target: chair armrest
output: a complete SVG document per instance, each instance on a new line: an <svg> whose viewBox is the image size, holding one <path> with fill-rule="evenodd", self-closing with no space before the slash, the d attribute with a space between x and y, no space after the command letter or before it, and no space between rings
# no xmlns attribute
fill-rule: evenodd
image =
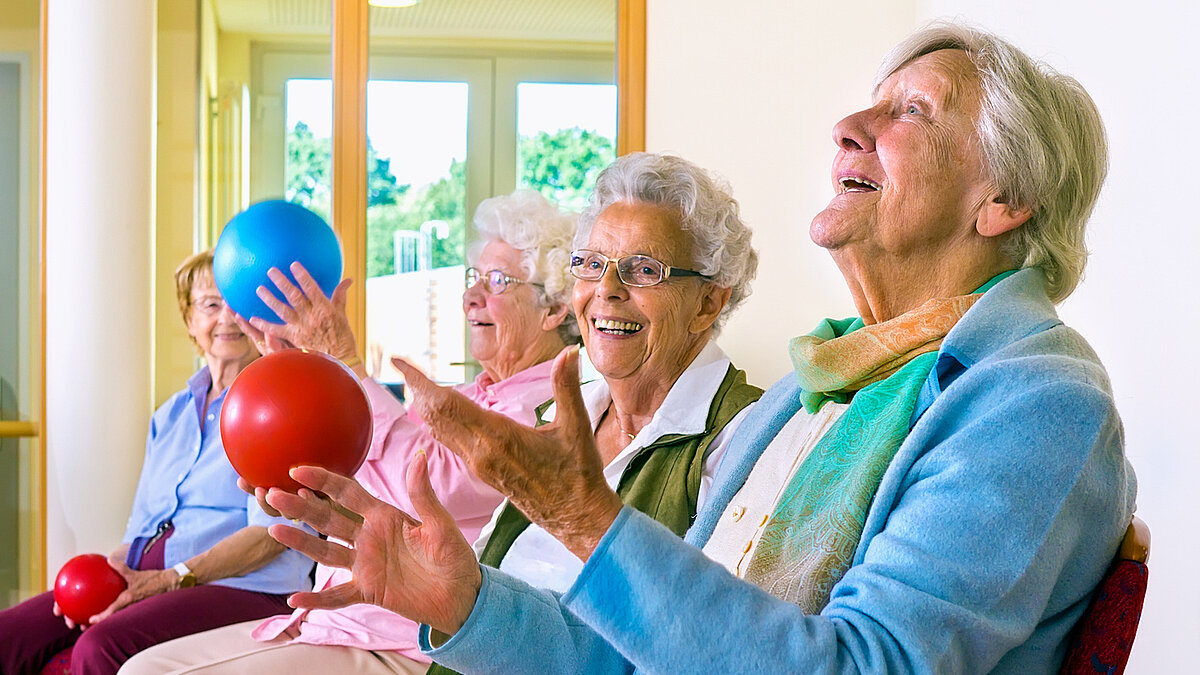
<svg viewBox="0 0 1200 675"><path fill-rule="evenodd" d="M1144 564L1148 560L1151 537L1148 525L1137 516L1133 516L1131 523L1127 529L1119 548L1118 558L1130 560Z"/></svg>

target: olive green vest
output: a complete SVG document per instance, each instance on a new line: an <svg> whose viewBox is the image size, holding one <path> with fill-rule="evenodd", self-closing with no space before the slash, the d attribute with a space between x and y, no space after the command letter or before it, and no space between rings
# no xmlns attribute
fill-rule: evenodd
<svg viewBox="0 0 1200 675"><path fill-rule="evenodd" d="M694 434L669 434L659 438L639 452L624 471L616 490L623 502L647 514L682 537L691 525L696 515L698 495L707 451L712 442L734 416L761 396L762 390L746 383L745 372L730 366L711 403L704 431ZM511 504L506 504L480 557L480 562L497 568L516 538L530 525L529 520Z"/></svg>
<svg viewBox="0 0 1200 675"><path fill-rule="evenodd" d="M698 495L707 451L712 442L732 419L751 403L759 399L764 390L746 383L745 373L731 364L711 403L704 431L696 434L669 434L661 437L641 450L625 469L618 484L617 492L624 503L647 514L682 538L696 517ZM506 502L480 558L481 563L497 568L516 539L530 524L529 520L510 503ZM433 662L426 675L449 675L456 672ZM538 407L539 426L542 414L548 405Z"/></svg>

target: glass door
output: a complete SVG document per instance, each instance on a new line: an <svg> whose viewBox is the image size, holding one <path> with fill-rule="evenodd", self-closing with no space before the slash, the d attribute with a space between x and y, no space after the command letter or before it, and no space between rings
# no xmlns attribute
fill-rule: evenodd
<svg viewBox="0 0 1200 675"><path fill-rule="evenodd" d="M17 174L20 164L20 69L18 64L0 62L0 206L0 271L0 296L5 300L0 305L0 420L13 421L20 419L18 394L20 363L19 341L21 323L18 309L23 300L18 277L20 223L16 207L20 202ZM12 595L19 585L18 559L19 543L20 446L23 440L13 437L0 437L0 589L6 597L0 598L0 604L6 606L16 600Z"/></svg>
<svg viewBox="0 0 1200 675"><path fill-rule="evenodd" d="M40 124L38 117L39 1L17 0L0 13L0 608L16 604L44 588L42 443L39 434L41 378L41 323L38 207L39 166L38 143Z"/></svg>
<svg viewBox="0 0 1200 675"><path fill-rule="evenodd" d="M464 275L464 251L467 229L467 176L470 88L466 82L428 82L393 79L371 79L367 89L368 142L380 159L369 163L369 195L367 219L366 359L369 371L382 382L397 383L402 378L389 362L397 354L419 365L433 380L458 383L464 380L462 335L465 330L460 300Z"/></svg>
<svg viewBox="0 0 1200 675"><path fill-rule="evenodd" d="M400 383L400 375L389 363L394 354L410 359L440 382L461 382L466 378L463 339L465 328L461 307L465 242L470 238L468 213L491 192L490 157L491 138L492 66L487 59L377 57L370 62L374 76L368 84L367 108L368 178L366 256L366 367L373 377L387 384ZM266 86L283 92L279 120L286 131L279 152L283 156L282 189L276 192L329 218L332 85L327 77L312 77L317 62L294 55L272 54L263 57ZM270 186L260 180L255 199L268 198Z"/></svg>
<svg viewBox="0 0 1200 675"><path fill-rule="evenodd" d="M585 207L599 172L615 159L616 131L616 86L611 84L588 83L520 82L517 86L517 121L518 141L516 163L518 187L535 189L564 208L580 212Z"/></svg>
<svg viewBox="0 0 1200 675"><path fill-rule="evenodd" d="M600 170L615 158L616 98L611 55L575 55L449 57L376 55L370 60L371 76L367 91L367 137L366 328L364 360L372 377L399 390L400 374L390 365L390 357L400 355L421 366L433 379L447 383L465 382L479 371L468 355L461 299L466 251L473 237L471 216L480 200L521 187L535 188L568 209L581 210ZM255 200L281 195L328 218L332 191L330 168L332 89L323 55L282 52L261 53L260 127L255 134L259 166L251 174L251 192Z"/></svg>
<svg viewBox="0 0 1200 675"><path fill-rule="evenodd" d="M617 88L613 81L613 62L609 56L497 58L497 156L495 170L498 186L505 192L519 187L535 189L564 208L579 211L585 206L599 172L615 159L617 127Z"/></svg>

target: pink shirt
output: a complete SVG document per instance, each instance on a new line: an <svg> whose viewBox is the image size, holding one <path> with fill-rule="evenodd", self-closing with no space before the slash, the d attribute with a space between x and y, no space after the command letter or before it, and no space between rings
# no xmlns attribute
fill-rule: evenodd
<svg viewBox="0 0 1200 675"><path fill-rule="evenodd" d="M381 386L369 378L363 380L374 417L374 432L368 457L354 477L369 493L409 513L415 513L405 488L405 474L411 458L422 448L427 452L431 482L439 499L456 519L467 540L473 542L502 500L502 495L471 474L462 460L446 447L435 441L425 424ZM292 614L269 618L251 632L253 639L267 641L285 635L295 642L320 645L340 645L378 651L396 651L418 662L430 662L417 648L417 623L371 604L358 604L336 610L297 610ZM531 426L535 420L534 407L552 398L551 361L546 361L497 383L485 373L456 389L483 407ZM317 565L315 587L320 590L351 580L350 571Z"/></svg>

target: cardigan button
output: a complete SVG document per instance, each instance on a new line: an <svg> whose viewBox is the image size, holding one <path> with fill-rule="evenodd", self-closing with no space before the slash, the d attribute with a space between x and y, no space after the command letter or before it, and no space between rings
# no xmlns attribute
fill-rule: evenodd
<svg viewBox="0 0 1200 675"><path fill-rule="evenodd" d="M746 506L737 506L732 510L731 516L734 523L740 521L745 514L746 510Z"/></svg>

